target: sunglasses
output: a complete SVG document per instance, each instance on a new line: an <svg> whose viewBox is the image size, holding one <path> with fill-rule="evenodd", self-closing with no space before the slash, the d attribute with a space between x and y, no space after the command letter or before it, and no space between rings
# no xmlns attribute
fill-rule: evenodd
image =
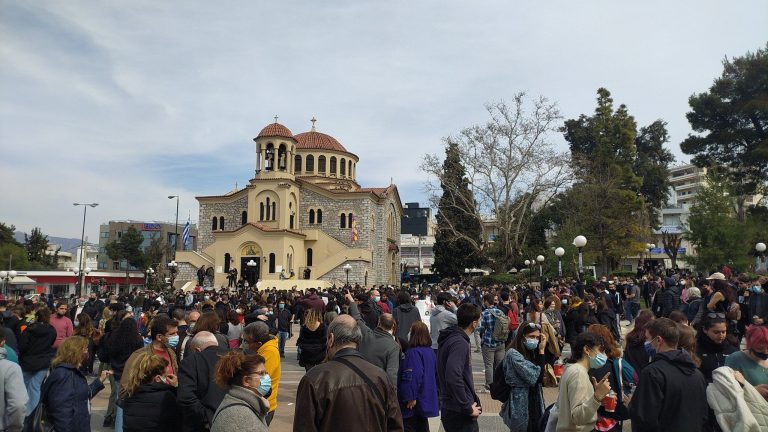
<svg viewBox="0 0 768 432"><path fill-rule="evenodd" d="M709 318L720 318L725 319L725 314L723 313L708 313L707 316Z"/></svg>
<svg viewBox="0 0 768 432"><path fill-rule="evenodd" d="M542 326L538 324L533 322L531 322L527 325L531 328L534 328L540 330L541 330Z"/></svg>

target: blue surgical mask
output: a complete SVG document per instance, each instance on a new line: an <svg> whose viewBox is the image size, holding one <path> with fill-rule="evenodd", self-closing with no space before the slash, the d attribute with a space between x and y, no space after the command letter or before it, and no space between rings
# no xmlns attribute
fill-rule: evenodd
<svg viewBox="0 0 768 432"><path fill-rule="evenodd" d="M172 348L175 348L178 344L179 340L179 336L177 335L172 335L174 336L169 336L168 339L167 345Z"/></svg>
<svg viewBox="0 0 768 432"><path fill-rule="evenodd" d="M278 304L279 309L282 310L285 308L285 304L283 303L279 303L281 304Z"/></svg>
<svg viewBox="0 0 768 432"><path fill-rule="evenodd" d="M752 287L751 290L754 293L760 293L762 290L761 286L757 285L756 285Z"/></svg>
<svg viewBox="0 0 768 432"><path fill-rule="evenodd" d="M266 396L271 390L272 384L271 377L267 374L263 375L265 376L261 376L258 391L262 396Z"/></svg>
<svg viewBox="0 0 768 432"><path fill-rule="evenodd" d="M374 299L374 301L378 303L379 301L380 303L381 297L379 296L375 296Z"/></svg>
<svg viewBox="0 0 768 432"><path fill-rule="evenodd" d="M563 299L562 301L561 299L561 304L566 305L568 304L568 300L567 299Z"/></svg>
<svg viewBox="0 0 768 432"><path fill-rule="evenodd" d="M524 345L525 345L526 349L531 350L531 351L536 349L537 348L539 344L539 340L534 338L526 338Z"/></svg>
<svg viewBox="0 0 768 432"><path fill-rule="evenodd" d="M647 354L651 356L655 355L656 351L653 347L650 341L646 341L644 344L644 348Z"/></svg>
<svg viewBox="0 0 768 432"><path fill-rule="evenodd" d="M589 357L589 365L591 369L598 369L602 367L606 364L607 360L607 355L603 353L598 353L593 357Z"/></svg>

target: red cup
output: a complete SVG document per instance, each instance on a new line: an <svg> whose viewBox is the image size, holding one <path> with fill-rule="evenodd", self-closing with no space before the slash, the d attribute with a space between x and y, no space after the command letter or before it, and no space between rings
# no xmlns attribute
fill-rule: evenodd
<svg viewBox="0 0 768 432"><path fill-rule="evenodd" d="M564 365L562 364L554 364L553 368L554 374L556 377L560 378L562 375L564 371Z"/></svg>
<svg viewBox="0 0 768 432"><path fill-rule="evenodd" d="M603 406L606 412L613 412L616 410L617 404L617 398L616 394L608 394L603 398L602 403Z"/></svg>

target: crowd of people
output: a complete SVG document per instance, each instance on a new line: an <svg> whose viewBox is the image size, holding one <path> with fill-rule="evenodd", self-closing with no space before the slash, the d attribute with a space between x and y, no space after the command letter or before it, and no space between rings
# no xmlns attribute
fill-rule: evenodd
<svg viewBox="0 0 768 432"><path fill-rule="evenodd" d="M37 298L0 301L0 431L19 431L42 416L57 431L90 431L90 400L109 383L110 396L103 426L119 431L181 431L268 430L276 412L283 362L294 361L305 369L295 399L294 431L368 430L373 431L429 431L429 418L440 417L445 431L479 431L483 392L502 402L500 416L510 431L619 431L628 420L636 431L691 431L768 430L768 279L718 272L706 277L682 272L621 278L605 277L590 284L566 279L538 284L477 286L468 281L438 285L367 288L359 287L281 291L248 287L186 292L135 290L129 294L91 293L88 298ZM475 385L471 358L473 349L482 354L485 382ZM298 325L297 358L286 358L286 343ZM556 404L547 406L542 393L544 387L560 387Z"/></svg>

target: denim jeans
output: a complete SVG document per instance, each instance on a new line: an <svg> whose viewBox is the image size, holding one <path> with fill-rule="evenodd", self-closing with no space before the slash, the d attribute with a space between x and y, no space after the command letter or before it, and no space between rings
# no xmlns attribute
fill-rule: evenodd
<svg viewBox="0 0 768 432"><path fill-rule="evenodd" d="M47 368L36 372L29 372L23 371L23 377L28 396L29 398L26 407L26 412L28 416L32 411L38 405L41 394L41 386L45 378L48 371Z"/></svg>
<svg viewBox="0 0 768 432"><path fill-rule="evenodd" d="M290 335L290 333L288 332L280 331L278 332L279 352L281 357L285 357L285 346L286 342Z"/></svg>
<svg viewBox="0 0 768 432"><path fill-rule="evenodd" d="M486 390L493 381L493 373L496 368L504 359L506 353L504 344L502 344L494 348L483 345L481 347L482 354L485 370Z"/></svg>
<svg viewBox="0 0 768 432"><path fill-rule="evenodd" d="M631 323L633 323L637 313L638 313L640 308L640 304L636 302L628 301L625 304L625 318Z"/></svg>
<svg viewBox="0 0 768 432"><path fill-rule="evenodd" d="M123 432L123 408L116 404L115 407L115 415L114 432ZM114 380L114 384L116 391L119 397L120 387L120 380Z"/></svg>
<svg viewBox="0 0 768 432"><path fill-rule="evenodd" d="M133 310L134 319L137 321L139 321L140 315L142 314L143 310L143 308L141 307L135 307Z"/></svg>

